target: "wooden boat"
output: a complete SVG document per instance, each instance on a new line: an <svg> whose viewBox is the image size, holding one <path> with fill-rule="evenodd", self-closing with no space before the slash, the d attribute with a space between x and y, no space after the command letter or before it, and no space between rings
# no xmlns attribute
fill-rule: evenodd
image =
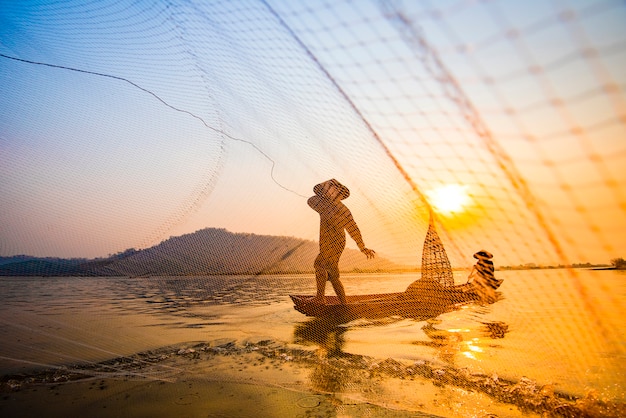
<svg viewBox="0 0 626 418"><path fill-rule="evenodd" d="M346 295L346 305L341 304L337 296L325 296L324 302L314 301L314 295L290 295L296 310L308 316L317 317L331 317L347 319L366 318L378 318L396 316L419 319L425 319L435 317L441 314L459 309L463 306L480 300L480 296L476 293L471 285L465 284L446 288L440 287L427 287L417 290L408 290L404 292L362 295Z"/></svg>
<svg viewBox="0 0 626 418"><path fill-rule="evenodd" d="M464 305L477 301L491 303L499 299L500 293L495 291L502 281L486 286L474 282L458 285L454 284L453 272L444 247L436 231L432 213L422 253L421 277L410 285L405 292L379 294L346 296L346 304L341 304L337 296L326 296L323 302L315 301L313 295L290 295L296 310L308 316L323 318L333 317L338 319L347 320L359 318L378 318L392 316L399 316L420 319L432 318L444 313L460 309Z"/></svg>

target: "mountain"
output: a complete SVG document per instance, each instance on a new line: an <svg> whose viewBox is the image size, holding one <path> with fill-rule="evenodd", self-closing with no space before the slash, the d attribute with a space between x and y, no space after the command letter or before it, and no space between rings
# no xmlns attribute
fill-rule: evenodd
<svg viewBox="0 0 626 418"><path fill-rule="evenodd" d="M85 260L42 259L23 257L13 262L6 262L5 258L0 265L0 275L26 276L39 275L50 276L54 275L65 276L71 275L82 276L138 276L161 275L261 274L292 273L313 273L313 262L318 252L318 242L296 238L230 232L224 229L208 228L193 233L170 238L155 246L144 250L129 250L105 259ZM357 250L345 249L340 262L340 271L388 271L406 268L379 257L369 260Z"/></svg>

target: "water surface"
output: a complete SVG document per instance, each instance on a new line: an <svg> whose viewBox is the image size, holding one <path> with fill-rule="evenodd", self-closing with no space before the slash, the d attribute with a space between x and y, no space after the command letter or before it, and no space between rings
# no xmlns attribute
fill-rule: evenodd
<svg viewBox="0 0 626 418"><path fill-rule="evenodd" d="M625 398L623 364L626 359L626 339L622 324L625 313L626 273L617 271L563 270L498 271L498 277L505 279L501 289L504 299L487 306L471 305L426 321L395 317L372 320L361 319L345 324L321 323L294 311L288 294L314 293L313 275L170 277L130 278L0 278L0 371L5 374L58 365L95 362L168 345L192 341L232 341L242 344L267 340L305 349L324 348L332 353L350 354L412 362L429 361L476 373L514 380L526 378L559 391L584 396L592 391L602 398L623 402ZM342 276L348 294L396 292L404 290L416 276L408 274L363 274Z"/></svg>

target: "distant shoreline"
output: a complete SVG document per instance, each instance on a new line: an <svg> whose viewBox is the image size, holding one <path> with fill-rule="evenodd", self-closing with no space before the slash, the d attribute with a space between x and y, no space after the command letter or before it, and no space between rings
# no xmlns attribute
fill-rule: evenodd
<svg viewBox="0 0 626 418"><path fill-rule="evenodd" d="M581 264L583 265L574 265L544 266L508 266L496 267L496 271L517 270L529 270L552 269L579 269L602 270L618 270L615 266L603 265Z"/></svg>
<svg viewBox="0 0 626 418"><path fill-rule="evenodd" d="M87 259L79 258L34 257L26 255L0 256L0 276L25 277L131 277L176 276L239 275L258 276L313 273L313 262L319 251L319 245L314 241L291 237L234 233L222 228L205 228L192 233L169 238L154 246L140 250L131 248L104 258ZM367 260L358 250L347 248L342 257L339 267L342 274L388 274L421 273L419 259L415 258L415 263L398 263L390 260L381 255L374 260ZM584 262L553 266L541 265L531 262L514 265L496 265L496 271L546 269L589 268L606 270L622 266L617 262L623 259L614 259L611 264ZM452 271L469 272L473 265L459 265Z"/></svg>
<svg viewBox="0 0 626 418"><path fill-rule="evenodd" d="M192 277L215 276L276 276L299 275L313 275L314 271L273 272L272 271L256 272L213 272L186 274L172 274L155 272L150 274L134 275L114 274L108 275L104 274L100 275L88 274L49 274L45 275L39 274L6 274L0 271L0 277L18 277L43 278L66 277L102 277L113 278L117 277L140 278L163 277ZM537 266L533 267L519 266L514 267L506 266L496 268L496 272L511 271L540 270L571 269L582 269L598 271L611 270L622 271L626 271L626 269L622 269L611 266L595 266L585 267L561 266ZM400 274L421 273L420 268L416 268L387 270L370 270L362 269L341 271L341 274ZM468 271L471 267L453 268L454 272Z"/></svg>

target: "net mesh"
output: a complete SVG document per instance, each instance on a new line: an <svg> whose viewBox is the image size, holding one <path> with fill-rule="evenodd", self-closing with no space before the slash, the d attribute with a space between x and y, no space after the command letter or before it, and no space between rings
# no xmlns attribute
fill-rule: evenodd
<svg viewBox="0 0 626 418"><path fill-rule="evenodd" d="M131 373L174 381L188 369L178 364L159 369L159 358L173 353L140 351L164 341L138 334L125 340L126 349L115 348L121 339L93 333L92 325L66 313L78 310L70 290L93 302L110 293L106 313L87 303L84 308L105 324L117 313L137 312L136 327L151 326L142 315L174 315L179 324L202 334L162 331L173 341L211 340L179 356L248 355L252 349L283 365L288 357L315 366L311 383L321 393L361 393L371 405L386 405L395 395L404 408L446 415L457 409L448 386L489 394L497 402L515 404L524 414L575 410L598 415L601 401L624 403L624 382L619 364L624 355L624 285L619 271L595 272L574 267L624 266L626 216L626 79L626 41L622 33L626 10L622 1L369 1L187 0L155 3L114 1L0 2L0 252L2 273L133 276L114 286L94 279L93 292L77 285L48 281L39 293L35 282L6 282L1 331L13 342L11 331L37 340L31 355L23 353L27 344L8 344L0 354L6 363L59 366L54 358L93 364L80 373L101 377ZM339 265L347 294L384 295L382 306L396 306L384 320L343 323L310 321L294 310L288 295L314 295L313 261L318 251L320 219L306 204L314 185L334 177L350 188L346 203L376 259L367 260L349 239ZM432 280L459 292L431 322L400 320L406 286L418 280ZM463 290L477 250L491 251L504 298L493 304L475 303ZM356 383L364 372L390 379L427 378L436 385L449 408L403 393L400 385L347 388L340 375ZM266 328L272 339L289 341L280 347L247 340L231 330L246 326L252 316L262 318L252 334ZM319 359L287 348L293 342L317 346ZM510 411L472 398L470 403L485 414ZM392 271L395 276L356 279L347 273ZM347 363L340 353L360 354L364 363ZM18 321L10 317L24 306L33 308ZM402 345L404 329L412 331L412 343ZM458 416L471 416L473 408L459 408ZM60 319L49 319L45 307L50 308ZM218 340L233 335L234 346ZM241 378L220 369L234 381Z"/></svg>

